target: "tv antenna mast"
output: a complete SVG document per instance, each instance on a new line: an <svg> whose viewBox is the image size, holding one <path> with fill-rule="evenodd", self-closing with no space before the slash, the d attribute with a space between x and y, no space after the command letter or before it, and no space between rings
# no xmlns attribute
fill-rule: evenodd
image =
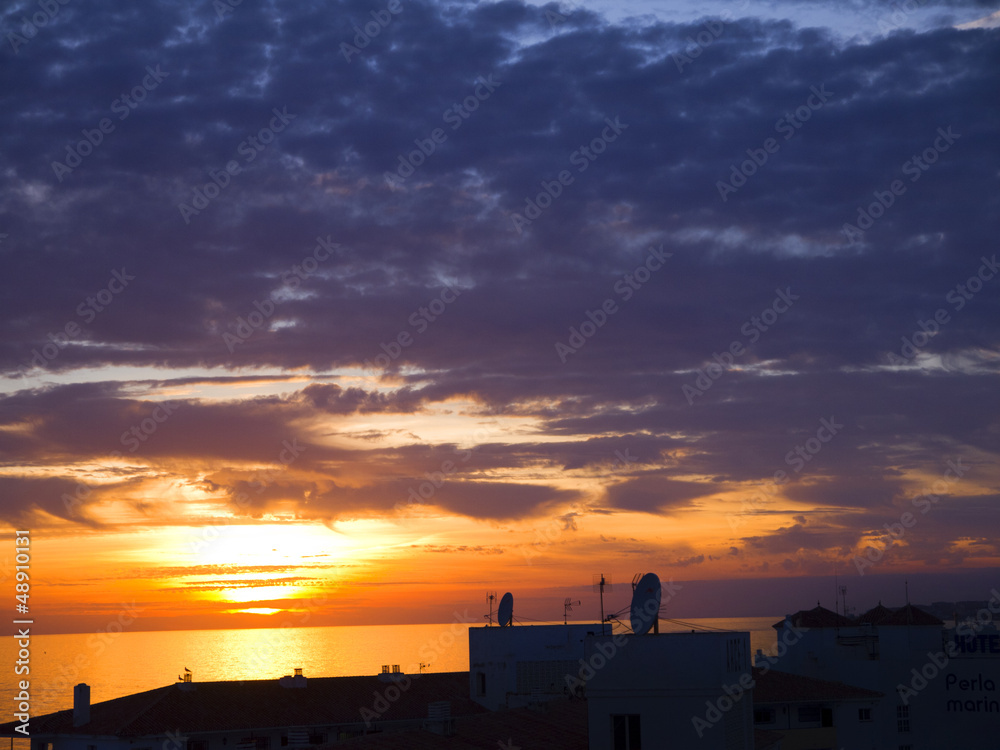
<svg viewBox="0 0 1000 750"><path fill-rule="evenodd" d="M567 597L564 602L564 625L568 625L568 613L573 612L573 605L579 605L582 603L578 600L574 601L569 597Z"/></svg>
<svg viewBox="0 0 1000 750"><path fill-rule="evenodd" d="M602 636L604 633L605 613L604 611L603 596L606 587L610 593L613 589L613 583L609 578L605 578L604 574L594 574L594 589L599 592L600 596L601 617L602 627Z"/></svg>
<svg viewBox="0 0 1000 750"><path fill-rule="evenodd" d="M493 626L493 602L497 599L497 595L495 591L491 592L487 592L488 608L488 612L487 616L489 620L489 626Z"/></svg>

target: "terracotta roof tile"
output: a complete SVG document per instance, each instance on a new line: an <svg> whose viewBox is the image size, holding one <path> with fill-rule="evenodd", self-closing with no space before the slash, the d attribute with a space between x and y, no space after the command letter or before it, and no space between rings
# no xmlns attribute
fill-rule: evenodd
<svg viewBox="0 0 1000 750"><path fill-rule="evenodd" d="M879 625L902 626L914 625L917 626L942 626L943 622L938 618L915 607L913 605L907 604L907 605L895 611Z"/></svg>
<svg viewBox="0 0 1000 750"><path fill-rule="evenodd" d="M841 682L817 679L799 675L754 667L753 674L755 682L753 692L753 704L816 702L856 700L877 700L882 697L882 693L849 685Z"/></svg>
<svg viewBox="0 0 1000 750"><path fill-rule="evenodd" d="M384 696L393 683L384 682L375 676L307 678L305 688L287 688L279 685L278 680L230 681L187 683L193 688L186 691L180 683L91 705L91 720L85 726L73 727L72 709L32 718L31 735L64 734L139 736L155 735L178 730L192 732L344 724L364 721L361 708L372 710L378 694ZM468 672L410 675L410 688L401 691L396 701L390 701L380 718L385 721L426 718L429 702L450 701L452 717L482 713L487 710L470 699ZM14 723L0 724L0 736L21 736L13 733Z"/></svg>
<svg viewBox="0 0 1000 750"><path fill-rule="evenodd" d="M818 605L812 610L801 610L793 615L789 615L795 627L808 628L839 627L854 625L854 621ZM771 627L777 629L783 626L784 619Z"/></svg>

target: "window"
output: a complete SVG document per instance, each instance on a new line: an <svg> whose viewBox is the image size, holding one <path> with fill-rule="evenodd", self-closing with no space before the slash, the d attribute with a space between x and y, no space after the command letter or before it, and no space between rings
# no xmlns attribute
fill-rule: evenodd
<svg viewBox="0 0 1000 750"><path fill-rule="evenodd" d="M269 750L271 742L270 741L270 737L264 736L266 737L259 737L255 738L256 746L256 750ZM195 750L205 750L205 748L201 748L199 749L192 749Z"/></svg>
<svg viewBox="0 0 1000 750"><path fill-rule="evenodd" d="M775 720L775 713L773 709L768 708L764 709L754 709L754 724L772 724Z"/></svg>
<svg viewBox="0 0 1000 750"><path fill-rule="evenodd" d="M900 745L898 746L898 750L913 750L913 746L909 744L905 745Z"/></svg>
<svg viewBox="0 0 1000 750"><path fill-rule="evenodd" d="M823 727L833 727L833 712L831 708L821 708L822 718L821 722Z"/></svg>
<svg viewBox="0 0 1000 750"><path fill-rule="evenodd" d="M207 743L203 740L188 740L187 745L187 750L207 750Z"/></svg>
<svg viewBox="0 0 1000 750"><path fill-rule="evenodd" d="M822 713L820 707L816 706L800 706L798 709L798 721L801 723L819 723L822 717Z"/></svg>
<svg viewBox="0 0 1000 750"><path fill-rule="evenodd" d="M640 714L630 714L628 715L611 715L612 731L612 744L613 750L641 750Z"/></svg>
<svg viewBox="0 0 1000 750"><path fill-rule="evenodd" d="M326 744L327 740L327 734L322 732L316 732L314 733L310 732L308 740L309 744L316 745Z"/></svg>
<svg viewBox="0 0 1000 750"><path fill-rule="evenodd" d="M871 710L870 708L860 708L858 711L858 718L860 722L868 722L872 721Z"/></svg>
<svg viewBox="0 0 1000 750"><path fill-rule="evenodd" d="M909 707L900 705L896 707L897 725L897 730L899 733L910 732L910 726Z"/></svg>

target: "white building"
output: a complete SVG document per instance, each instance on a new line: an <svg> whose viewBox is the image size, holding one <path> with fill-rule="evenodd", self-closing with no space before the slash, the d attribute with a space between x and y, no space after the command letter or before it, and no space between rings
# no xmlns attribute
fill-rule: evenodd
<svg viewBox="0 0 1000 750"><path fill-rule="evenodd" d="M602 632L601 624L579 624L496 627L475 627L469 629L470 696L477 702L492 711L523 706L556 698L568 697L572 692L566 676L575 676L585 655L585 642L588 637Z"/></svg>
<svg viewBox="0 0 1000 750"><path fill-rule="evenodd" d="M686 748L710 750L750 750L754 749L753 728L753 694L748 633L728 631L605 636L590 637L587 641L587 656L579 677L586 677L590 750L635 750L639 748Z"/></svg>
<svg viewBox="0 0 1000 750"><path fill-rule="evenodd" d="M753 701L755 730L769 730L782 736L782 750L799 750L821 748L848 748L854 750L875 747L875 729L873 717L882 697L881 693L832 681L818 679L755 667Z"/></svg>
<svg viewBox="0 0 1000 750"><path fill-rule="evenodd" d="M872 721L873 741L857 750L948 750L969 745L981 750L1000 749L1000 638L992 624L947 630L939 619L909 605L894 612L880 605L854 621L821 607L797 613L774 625L779 635L791 628L806 629L799 641L774 662L775 670L838 682L883 693L882 699L867 712L858 714Z"/></svg>
<svg viewBox="0 0 1000 750"><path fill-rule="evenodd" d="M470 628L470 689L473 699L493 711L573 696L587 697L590 750L630 750L673 747L712 750L753 750L752 691L739 685L750 680L749 632L705 632L628 635L603 635L600 623L565 625ZM704 718L708 702L723 706L716 723ZM695 724L698 717L706 726ZM740 699L730 697L738 692Z"/></svg>

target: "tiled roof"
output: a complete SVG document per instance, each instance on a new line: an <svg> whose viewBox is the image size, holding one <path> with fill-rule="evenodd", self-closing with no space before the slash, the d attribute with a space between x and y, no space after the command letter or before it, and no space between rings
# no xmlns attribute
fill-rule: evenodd
<svg viewBox="0 0 1000 750"><path fill-rule="evenodd" d="M907 605L895 611L879 625L902 626L912 625L921 626L942 626L943 622L938 618L915 607L913 605L907 604Z"/></svg>
<svg viewBox="0 0 1000 750"><path fill-rule="evenodd" d="M456 719L454 724L455 732L452 736L445 736L418 729L360 737L318 749L329 750L340 748L362 750L496 750L500 748L514 750L588 750L588 736L587 701L558 699L546 703L542 710L523 708L488 713Z"/></svg>
<svg viewBox="0 0 1000 750"><path fill-rule="evenodd" d="M85 726L73 727L73 709L33 718L30 727L33 736L57 734L104 735L135 737L163 734L168 731L199 732L345 724L363 722L362 707L376 712L376 695L385 696L394 683L381 681L377 676L307 678L304 688L287 688L279 685L278 680L230 681L188 683L192 690L180 683L91 705L91 719ZM452 717L482 713L487 710L470 699L468 672L409 675L411 685L393 701L388 701L379 720L387 721L425 718L430 702L450 701ZM0 736L22 736L13 732L16 722L0 725Z"/></svg>
<svg viewBox="0 0 1000 750"><path fill-rule="evenodd" d="M876 625L882 624L893 614L891 610L883 606L880 601L878 605L862 615L858 618L859 623L866 623Z"/></svg>
<svg viewBox="0 0 1000 750"><path fill-rule="evenodd" d="M882 693L853 686L840 682L823 680L782 672L753 667L753 675L755 682L753 690L753 704L787 703L862 700L877 700L882 697Z"/></svg>
<svg viewBox="0 0 1000 750"><path fill-rule="evenodd" d="M856 624L851 620L837 613L818 605L812 610L801 610L793 615L789 615L795 627L804 628L816 628L850 626ZM771 626L776 629L783 627L784 619Z"/></svg>

